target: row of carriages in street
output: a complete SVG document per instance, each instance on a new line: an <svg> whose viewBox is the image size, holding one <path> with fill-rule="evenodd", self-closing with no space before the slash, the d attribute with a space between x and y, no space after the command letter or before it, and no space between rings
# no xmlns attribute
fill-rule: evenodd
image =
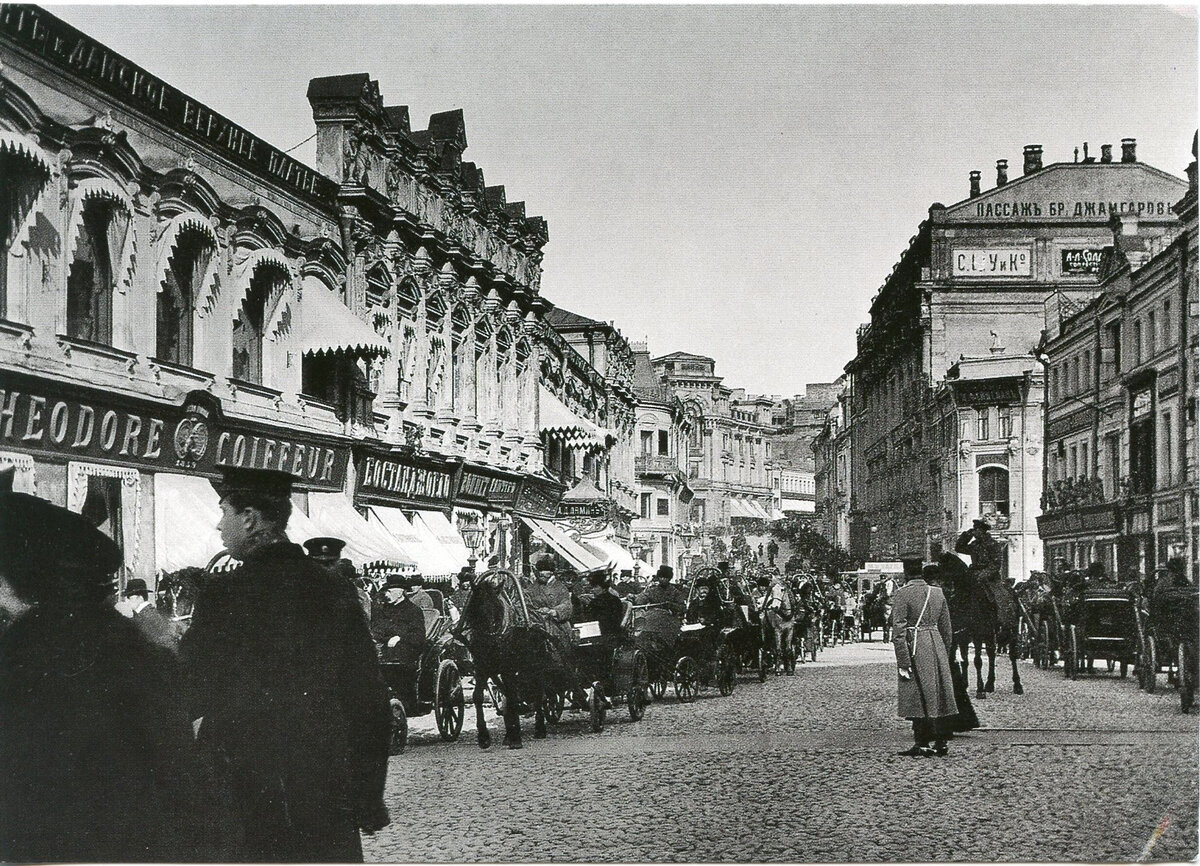
<svg viewBox="0 0 1200 866"><path fill-rule="evenodd" d="M634 604L626 598L621 626L613 633L603 634L597 621L576 621L571 628L571 647L552 663L547 662L544 703L546 721L557 724L568 710L587 712L592 731L602 732L610 710L622 705L632 721L641 721L649 703L665 701L670 692L680 703L693 703L705 689L715 689L723 696L731 695L744 673L763 683L773 672L794 671L801 649L814 660L820 645L800 633L777 660L759 608L761 603L743 576L701 567L690 576L680 604ZM417 667L383 661L383 674L390 688L394 722L393 755L402 752L407 744L408 718L433 714L440 738L448 743L459 739L473 688L485 689L486 701L501 715L506 700L499 683L477 679L476 663L454 627L449 598L436 590L427 590L435 607L427 626L427 640ZM477 577L476 587L487 585L508 601L516 619L535 623L521 581L508 571L492 570ZM526 716L534 710L527 701L520 706Z"/></svg>
<svg viewBox="0 0 1200 866"><path fill-rule="evenodd" d="M1195 585L1165 576L1148 589L1139 583L1123 586L1111 583L1090 584L1079 575L1068 575L1065 579L1026 597L1023 603L1022 627L1027 631L1026 643L1032 661L1043 670L1061 666L1065 677L1073 680L1100 672L1099 665L1108 673L1126 678L1132 670L1141 689L1152 693L1158 690L1165 674L1166 685L1177 687L1182 713L1194 711L1200 669L1197 648L1200 631L1200 596Z"/></svg>

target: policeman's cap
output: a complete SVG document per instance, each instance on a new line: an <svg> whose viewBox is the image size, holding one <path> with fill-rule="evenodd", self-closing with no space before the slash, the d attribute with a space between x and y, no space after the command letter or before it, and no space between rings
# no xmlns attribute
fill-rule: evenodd
<svg viewBox="0 0 1200 866"><path fill-rule="evenodd" d="M294 483L299 479L293 474L279 470L224 467L222 471L222 479L210 482L222 499L233 493L242 493L281 499L286 499L290 497Z"/></svg>
<svg viewBox="0 0 1200 866"><path fill-rule="evenodd" d="M332 537L313 537L302 543L310 557L321 559L335 560L339 558L342 550L347 543L343 540Z"/></svg>

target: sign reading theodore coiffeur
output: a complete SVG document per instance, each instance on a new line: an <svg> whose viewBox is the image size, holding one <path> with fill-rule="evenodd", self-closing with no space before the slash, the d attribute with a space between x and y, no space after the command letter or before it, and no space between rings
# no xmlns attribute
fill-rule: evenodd
<svg viewBox="0 0 1200 866"><path fill-rule="evenodd" d="M43 455L52 460L84 460L135 466L149 470L170 471L216 476L225 466L291 471L305 488L339 490L343 488L349 453L348 444L224 417L218 400L205 392L193 392L182 405L161 404L6 371L0 371L0 449Z"/></svg>

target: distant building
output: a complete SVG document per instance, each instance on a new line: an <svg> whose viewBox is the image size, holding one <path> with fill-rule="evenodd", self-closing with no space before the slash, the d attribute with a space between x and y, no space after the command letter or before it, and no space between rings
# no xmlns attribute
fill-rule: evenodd
<svg viewBox="0 0 1200 866"><path fill-rule="evenodd" d="M772 426L771 421L772 401L768 398L733 399L733 390L724 386L714 371L715 361L711 358L680 351L651 360L655 375L683 402L689 425L688 481L696 495L691 508L692 523L700 526L708 537L728 535L735 523L772 519L774 499L770 467Z"/></svg>
<svg viewBox="0 0 1200 866"><path fill-rule="evenodd" d="M997 161L996 187L982 192L979 172L971 172L970 197L950 206L934 204L873 301L870 323L859 328L856 357L846 366L853 382L851 401L852 458L851 553L859 559L888 560L909 554L928 556L953 547L958 534L980 516L992 516L1008 560L1007 575L1020 580L1043 565L1037 522L1043 455L1035 406L1040 402L1044 375L1028 354L1039 344L1047 308L1096 294L1100 253L1113 243L1111 216L1137 217L1140 233L1151 238L1173 233L1179 222L1171 207L1187 189L1184 181L1137 161L1135 140L1125 139L1119 162L1105 144L1100 158L1042 166L1041 146L1026 146L1023 176L1009 183L1007 161Z"/></svg>
<svg viewBox="0 0 1200 866"><path fill-rule="evenodd" d="M822 428L812 443L814 458L814 492L819 528L826 539L836 546L848 551L851 549L849 512L851 499L851 431L848 423L850 394L848 377L841 377L836 401L827 410Z"/></svg>
<svg viewBox="0 0 1200 866"><path fill-rule="evenodd" d="M1195 579L1198 563L1196 417L1197 346L1197 172L1195 159L1188 168L1189 189L1173 209L1183 223L1173 239L1146 235L1136 214L1117 218L1113 246L1103 252L1099 295L1072 309L1056 309L1047 324L1044 358L1050 377L1046 419L1047 463L1039 528L1051 568L1083 568L1094 561L1117 576L1148 575L1174 557L1183 558Z"/></svg>
<svg viewBox="0 0 1200 866"><path fill-rule="evenodd" d="M661 565L671 565L680 579L687 574L693 552L691 545L697 534L691 527L690 505L694 495L687 478L690 422L678 397L657 379L645 345L634 345L634 392L636 400L636 495L638 503L638 516L633 522L633 547L642 563L643 576L651 574Z"/></svg>

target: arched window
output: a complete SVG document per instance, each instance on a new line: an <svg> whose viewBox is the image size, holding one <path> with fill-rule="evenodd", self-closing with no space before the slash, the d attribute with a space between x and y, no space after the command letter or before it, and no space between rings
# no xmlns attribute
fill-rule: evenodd
<svg viewBox="0 0 1200 866"><path fill-rule="evenodd" d="M234 379L255 384L263 384L263 350L268 304L271 299L279 297L287 281L286 275L277 267L264 263L256 268L233 324L233 358L232 371Z"/></svg>
<svg viewBox="0 0 1200 866"><path fill-rule="evenodd" d="M451 397L454 410L463 417L474 416L477 411L473 378L475 355L475 346L472 334L470 315L466 308L460 306L455 308L451 316L452 362L452 392Z"/></svg>
<svg viewBox="0 0 1200 866"><path fill-rule="evenodd" d="M109 199L96 197L85 202L68 280L67 303L67 337L110 345L113 337L113 295L116 277L115 270L119 264L129 225L129 214L120 204Z"/></svg>
<svg viewBox="0 0 1200 866"><path fill-rule="evenodd" d="M194 229L181 232L175 244L162 282L158 289L156 325L156 358L185 366L193 365L193 326L196 299L208 270L215 249L210 238L202 232Z"/></svg>
<svg viewBox="0 0 1200 866"><path fill-rule="evenodd" d="M979 470L979 516L996 515L1007 518L1009 514L1009 474L1006 468L991 466Z"/></svg>
<svg viewBox="0 0 1200 866"><path fill-rule="evenodd" d="M23 229L29 219L39 196L49 180L49 169L38 159L33 158L28 154L0 139L0 211L0 251L4 254L0 261L0 318L9 318L9 255L17 251L16 246Z"/></svg>

